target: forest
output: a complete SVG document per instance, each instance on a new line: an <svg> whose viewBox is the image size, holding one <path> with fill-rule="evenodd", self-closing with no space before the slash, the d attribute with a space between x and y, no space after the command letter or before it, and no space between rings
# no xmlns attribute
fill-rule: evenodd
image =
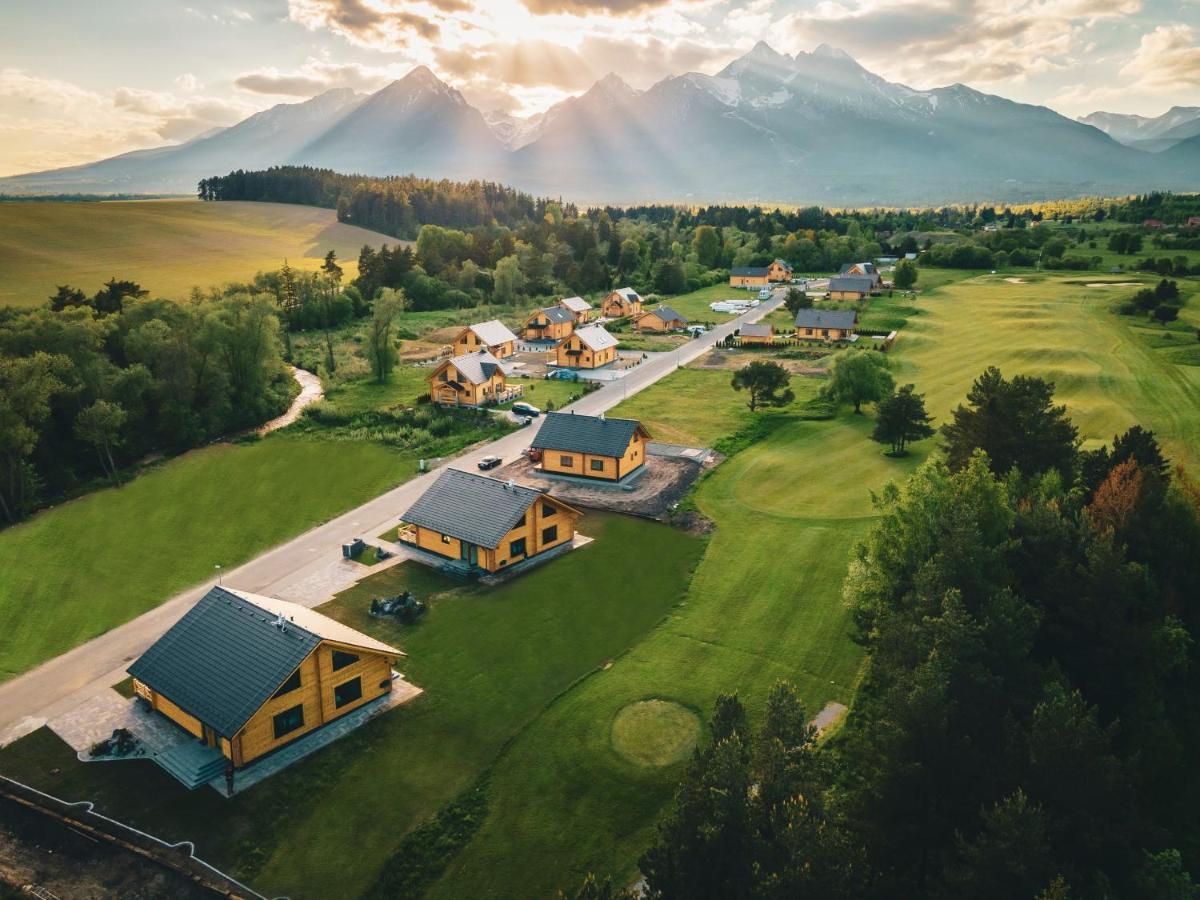
<svg viewBox="0 0 1200 900"><path fill-rule="evenodd" d="M695 753L654 843L639 862L652 897L1001 898L1193 898L1200 846L1194 761L1200 749L1200 670L1197 666L1200 488L1164 457L1152 433L1135 426L1097 450L1080 450L1075 427L1045 381L988 369L942 429L947 455L930 459L900 488L891 485L877 500L880 519L852 559L844 593L868 660L853 708L839 734L822 746L791 686L779 683L767 698L762 723L752 729L737 695L722 696L713 712L710 743ZM577 893L581 898L618 895L593 879Z"/></svg>

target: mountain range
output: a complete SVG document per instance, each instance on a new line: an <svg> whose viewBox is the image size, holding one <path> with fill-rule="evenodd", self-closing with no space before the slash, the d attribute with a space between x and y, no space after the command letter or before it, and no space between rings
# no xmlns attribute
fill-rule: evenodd
<svg viewBox="0 0 1200 900"><path fill-rule="evenodd" d="M190 193L202 177L277 164L304 164L369 175L414 173L431 177L498 179L526 190L589 202L656 200L729 201L759 200L857 205L925 204L977 200L1016 201L1089 194L1117 194L1154 189L1195 190L1200 184L1200 108L1177 108L1157 119L1098 113L1076 122L1042 106L1022 104L960 85L918 91L870 73L846 53L826 45L789 57L761 42L714 76L688 72L639 91L611 73L588 90L526 120L495 113L486 116L424 66L368 96L335 89L300 103L276 105L235 125L175 146L137 151L90 164L0 179L0 193Z"/></svg>

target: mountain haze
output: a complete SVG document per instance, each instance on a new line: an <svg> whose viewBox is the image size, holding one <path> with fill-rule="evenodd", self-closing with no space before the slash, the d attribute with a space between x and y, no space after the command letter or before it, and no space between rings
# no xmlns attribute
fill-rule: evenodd
<svg viewBox="0 0 1200 900"><path fill-rule="evenodd" d="M1020 201L1046 197L1197 188L1191 137L1200 133L1200 109L1178 108L1155 120L1098 113L1076 122L1042 106L1018 103L959 84L919 91L872 74L841 50L825 45L789 57L761 42L714 76L686 72L639 91L611 73L584 92L525 120L495 112L485 116L423 66L366 98L348 90L330 91L303 103L278 105L231 127L178 146L140 151L83 166L0 179L0 192L191 192L201 177L276 164L305 164L370 175L400 174L501 180L527 190L589 202L645 200L752 200L893 205L978 200ZM1151 153L1121 142L1168 141Z"/></svg>

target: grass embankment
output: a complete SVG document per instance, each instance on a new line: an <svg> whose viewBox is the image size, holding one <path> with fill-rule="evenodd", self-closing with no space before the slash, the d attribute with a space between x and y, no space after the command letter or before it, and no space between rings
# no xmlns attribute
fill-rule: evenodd
<svg viewBox="0 0 1200 900"><path fill-rule="evenodd" d="M400 663L406 677L426 691L423 696L229 802L204 789L188 793L150 763L107 766L78 765L65 745L44 729L0 752L0 770L68 798L94 798L102 809L166 837L195 839L202 856L233 867L269 893L301 897L359 896L369 890L406 833L429 818L474 783L508 743L576 681L622 653L679 602L704 541L667 527L630 518L591 514L581 522L581 531L596 538L592 544L492 590L463 586L409 562L376 575L322 607L322 611L404 649L409 656ZM372 597L408 589L431 605L429 613L413 628L373 619L366 613ZM614 577L627 582L637 573L639 591L613 590Z"/></svg>
<svg viewBox="0 0 1200 900"><path fill-rule="evenodd" d="M285 258L295 269L317 270L327 250L334 249L348 279L355 275L359 250L364 245L396 244L398 239L338 222L334 211L297 205L244 202L201 203L195 200L96 202L0 202L0 257L5 260L4 277L0 284L0 305L34 306L43 304L59 284L71 284L91 295L112 276L137 281L153 295L185 300L193 286L205 287L250 279L256 272L277 269Z"/></svg>

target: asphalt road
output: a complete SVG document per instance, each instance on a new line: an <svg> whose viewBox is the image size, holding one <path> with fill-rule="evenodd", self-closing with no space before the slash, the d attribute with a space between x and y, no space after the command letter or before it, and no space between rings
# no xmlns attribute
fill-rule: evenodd
<svg viewBox="0 0 1200 900"><path fill-rule="evenodd" d="M125 668L189 609L216 581L210 580L178 594L152 610L11 680L0 684L0 747L30 732L126 677ZM357 536L372 537L395 525L398 518L437 477L438 469L412 479L350 511L269 550L237 568L222 573L223 583L247 591L293 599L288 588L320 577L341 555L341 545ZM604 412L698 357L740 326L762 318L783 303L782 289L770 300L670 352L652 358L619 379L581 398L569 407L579 413L595 415ZM472 472L481 457L496 454L509 463L530 443L531 431L523 429L449 460L447 465ZM330 599L324 594L311 605Z"/></svg>

